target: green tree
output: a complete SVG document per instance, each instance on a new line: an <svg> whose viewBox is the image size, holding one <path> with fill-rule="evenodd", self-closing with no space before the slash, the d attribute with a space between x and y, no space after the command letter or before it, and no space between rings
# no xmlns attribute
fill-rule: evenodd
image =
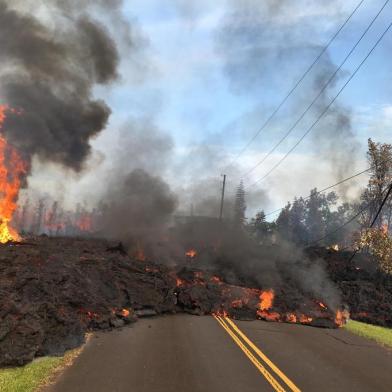
<svg viewBox="0 0 392 392"><path fill-rule="evenodd" d="M234 222L235 226L239 227L243 227L246 221L246 220L245 214L246 210L245 191L242 179L236 191L236 193L234 207Z"/></svg>
<svg viewBox="0 0 392 392"><path fill-rule="evenodd" d="M283 208L278 217L276 220L276 228L278 233L281 237L286 239L290 239L290 216L291 204L289 201L286 206Z"/></svg>
<svg viewBox="0 0 392 392"><path fill-rule="evenodd" d="M249 227L251 232L258 242L262 242L271 232L271 227L270 223L266 221L266 216L263 210L259 212L258 212L255 217L251 220Z"/></svg>
<svg viewBox="0 0 392 392"><path fill-rule="evenodd" d="M370 205L362 219L362 225L367 228L375 215L382 201L384 196L384 191L392 181L392 144L386 144L376 143L369 139L367 156L371 173L367 187L360 197L364 206ZM381 228L383 224L387 224L389 228L392 217L392 201L390 200L385 207L379 217L376 223L376 227Z"/></svg>

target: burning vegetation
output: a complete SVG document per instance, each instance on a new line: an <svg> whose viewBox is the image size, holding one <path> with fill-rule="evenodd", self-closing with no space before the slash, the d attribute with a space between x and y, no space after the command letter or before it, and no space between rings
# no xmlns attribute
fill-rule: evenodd
<svg viewBox="0 0 392 392"><path fill-rule="evenodd" d="M17 209L17 202L21 185L22 178L26 175L27 170L27 166L16 149L10 145L2 134L2 127L8 111L16 113L16 111L11 109L4 105L0 105L0 193L0 243L6 243L10 241L20 241L21 238L15 229L11 225L12 220L16 209Z"/></svg>

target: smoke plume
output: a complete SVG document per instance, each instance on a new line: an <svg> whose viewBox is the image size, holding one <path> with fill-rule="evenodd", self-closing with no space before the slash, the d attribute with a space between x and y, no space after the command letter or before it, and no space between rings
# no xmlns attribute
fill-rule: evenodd
<svg viewBox="0 0 392 392"><path fill-rule="evenodd" d="M46 7L37 5L37 13L29 12L30 2L0 0L0 60L2 64L0 75L0 100L11 107L20 111L21 115L9 115L4 130L6 136L25 156L28 161L35 155L44 160L55 162L78 171L82 170L83 164L91 149L89 140L100 132L106 125L111 111L104 101L93 99L93 88L98 85L106 85L116 80L119 56L115 43L106 27L89 13L89 1L57 1ZM119 6L120 1L102 2L97 3L105 7L109 10L109 6ZM118 12L118 8L114 7L114 12Z"/></svg>

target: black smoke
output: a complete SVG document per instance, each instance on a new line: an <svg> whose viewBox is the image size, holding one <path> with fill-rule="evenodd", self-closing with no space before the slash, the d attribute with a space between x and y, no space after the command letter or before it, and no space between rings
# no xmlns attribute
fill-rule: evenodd
<svg viewBox="0 0 392 392"><path fill-rule="evenodd" d="M0 0L0 59L2 66L0 77L0 101L20 111L21 115L9 115L4 127L5 136L30 160L35 155L42 159L58 163L80 172L91 149L89 140L105 128L111 112L110 108L101 100L96 100L93 96L94 88L99 85L106 85L116 80L118 73L119 55L115 42L106 27L89 12L89 2L57 1L42 7L43 16L39 17L29 9L29 2ZM119 7L117 1L110 5Z"/></svg>

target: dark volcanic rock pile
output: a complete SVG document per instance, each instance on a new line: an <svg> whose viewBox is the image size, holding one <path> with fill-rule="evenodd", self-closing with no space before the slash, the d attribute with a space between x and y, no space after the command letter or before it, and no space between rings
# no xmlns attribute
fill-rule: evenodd
<svg viewBox="0 0 392 392"><path fill-rule="evenodd" d="M120 327L135 321L139 317L165 313L184 312L200 315L214 313L225 314L237 319L251 320L255 318L325 327L336 327L335 311L323 306L317 299L303 292L294 284L288 280L279 288L274 288L272 297L270 287L261 288L249 279L240 276L224 281L219 273L223 266L208 268L199 266L196 260L176 269L132 259L121 247L103 240L59 238L50 238L43 236L20 243L0 245L0 366L19 365L25 364L38 356L60 354L83 343L86 331ZM344 299L356 319L391 325L392 284L390 280L355 264L348 263L349 254L328 251L320 248L308 249L310 257L326 260L331 277L341 289Z"/></svg>
<svg viewBox="0 0 392 392"><path fill-rule="evenodd" d="M342 301L349 306L350 313L350 317L355 320L362 321L377 325L392 327L392 277L379 271L375 261L361 254L357 254L351 261L352 252L338 252L321 248L309 248L307 252L310 258L323 258L326 262L327 268L329 275L339 288L342 294Z"/></svg>
<svg viewBox="0 0 392 392"><path fill-rule="evenodd" d="M146 266L117 251L107 251L108 245L105 241L92 240L58 239L42 237L28 243L0 246L0 366L26 363L36 356L61 353L65 350L78 346L83 342L85 333L89 329L107 329L113 327L118 327L135 320L135 312L159 313L173 310L175 299L174 293L175 281L166 271L164 267L155 267L156 273L146 271Z"/></svg>

